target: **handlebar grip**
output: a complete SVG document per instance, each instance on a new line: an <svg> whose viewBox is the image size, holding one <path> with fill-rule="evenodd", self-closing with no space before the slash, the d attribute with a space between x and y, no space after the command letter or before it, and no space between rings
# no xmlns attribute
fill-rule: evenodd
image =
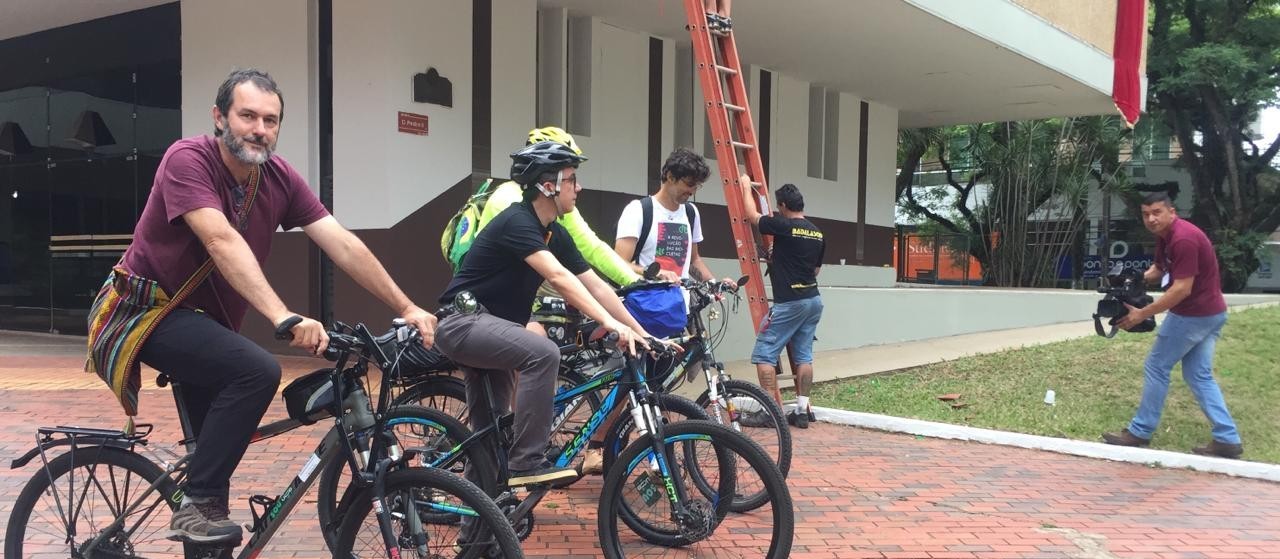
<svg viewBox="0 0 1280 559"><path fill-rule="evenodd" d="M274 334L275 339L280 340L292 340L293 336L291 329L303 321L303 317L296 315L292 315L277 325Z"/></svg>

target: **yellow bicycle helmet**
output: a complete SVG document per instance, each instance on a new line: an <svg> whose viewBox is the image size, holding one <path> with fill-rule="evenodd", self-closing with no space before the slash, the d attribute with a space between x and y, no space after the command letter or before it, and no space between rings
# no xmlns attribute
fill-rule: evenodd
<svg viewBox="0 0 1280 559"><path fill-rule="evenodd" d="M583 152L578 146L572 136L561 128L553 126L551 126L530 130L526 145L529 146L542 142L548 141L557 143L565 146L572 150L577 155L581 156Z"/></svg>

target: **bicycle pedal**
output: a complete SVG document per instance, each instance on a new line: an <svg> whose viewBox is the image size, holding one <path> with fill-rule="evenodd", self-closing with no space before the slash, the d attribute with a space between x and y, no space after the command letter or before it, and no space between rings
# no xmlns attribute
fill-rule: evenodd
<svg viewBox="0 0 1280 559"><path fill-rule="evenodd" d="M498 428L502 429L511 428L514 424L514 420L515 416L514 413L508 412L500 417L497 424Z"/></svg>
<svg viewBox="0 0 1280 559"><path fill-rule="evenodd" d="M238 541L235 545L220 545L206 544L194 545L190 547L191 552L186 556L192 559L228 559L234 556L232 552L239 543Z"/></svg>

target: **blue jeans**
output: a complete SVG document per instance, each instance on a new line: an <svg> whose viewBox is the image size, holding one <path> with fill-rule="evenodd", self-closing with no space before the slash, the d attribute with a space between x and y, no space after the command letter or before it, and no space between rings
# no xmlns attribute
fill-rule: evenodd
<svg viewBox="0 0 1280 559"><path fill-rule="evenodd" d="M813 363L812 348L817 326L821 318L824 307L820 296L813 297L775 304L764 319L751 356L751 363L777 365L781 352L788 343L792 344L792 359L797 365Z"/></svg>
<svg viewBox="0 0 1280 559"><path fill-rule="evenodd" d="M1183 377L1212 426L1212 437L1221 443L1240 444L1241 440L1218 385L1212 374L1212 364L1216 341L1226 320L1226 312L1215 315L1199 317L1182 316L1169 312L1159 329L1156 341L1145 362L1145 379L1141 402L1128 430L1134 435L1149 440L1158 427L1168 390L1173 366L1181 360L1183 369Z"/></svg>

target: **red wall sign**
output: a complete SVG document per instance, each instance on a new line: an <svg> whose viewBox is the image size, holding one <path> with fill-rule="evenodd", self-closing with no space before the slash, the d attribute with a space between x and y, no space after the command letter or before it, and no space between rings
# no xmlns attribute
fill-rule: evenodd
<svg viewBox="0 0 1280 559"><path fill-rule="evenodd" d="M427 115L423 115L405 112L398 112L398 131L400 132L424 136L428 134L428 119Z"/></svg>

